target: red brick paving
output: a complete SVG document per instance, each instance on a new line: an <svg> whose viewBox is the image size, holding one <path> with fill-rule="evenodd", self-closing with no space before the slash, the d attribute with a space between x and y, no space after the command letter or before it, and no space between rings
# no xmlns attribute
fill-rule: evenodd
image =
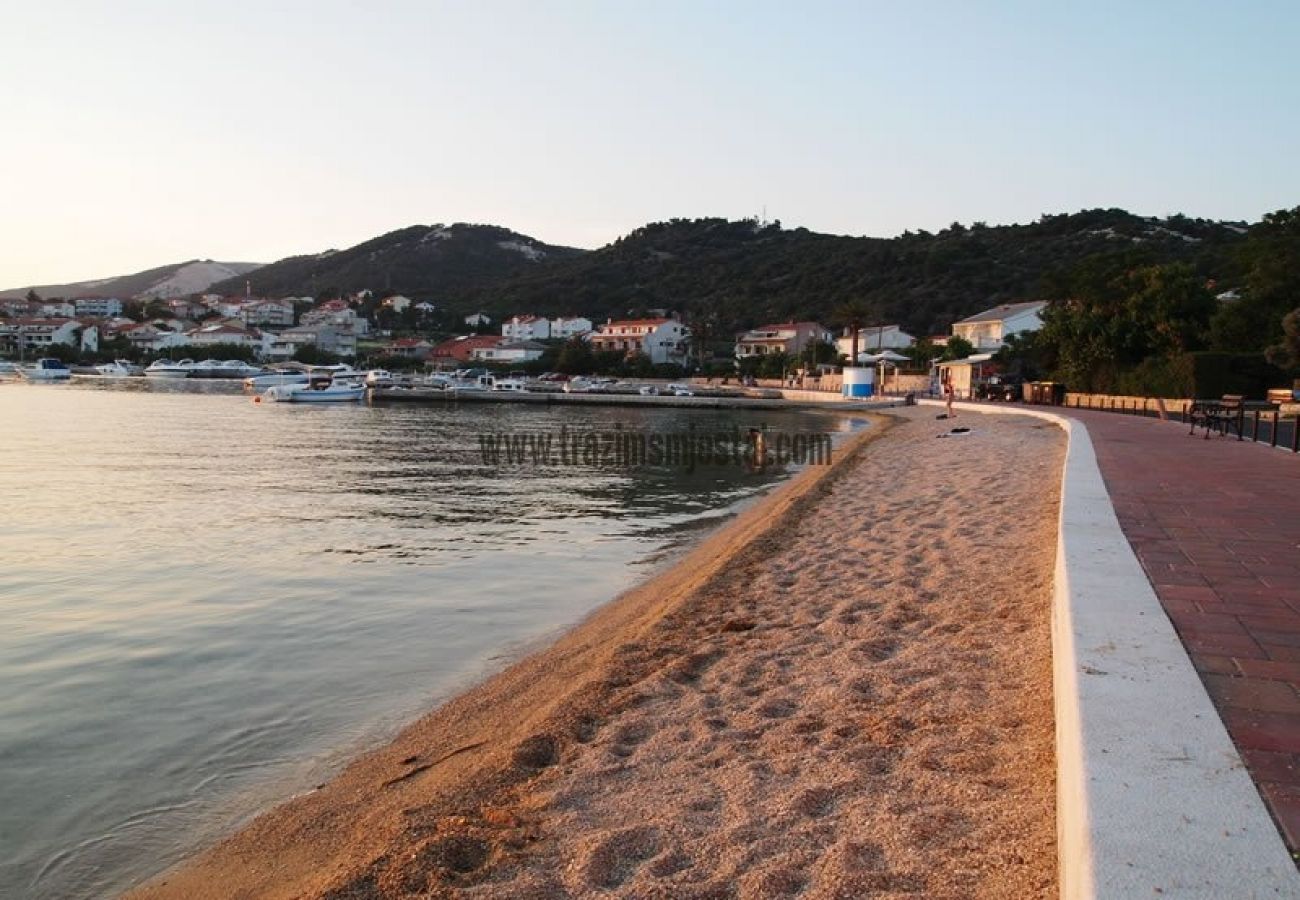
<svg viewBox="0 0 1300 900"><path fill-rule="evenodd" d="M1072 410L1068 413L1086 424L1119 521L1292 852L1300 851L1300 456L1233 439L1189 437L1185 425L1113 414Z"/></svg>

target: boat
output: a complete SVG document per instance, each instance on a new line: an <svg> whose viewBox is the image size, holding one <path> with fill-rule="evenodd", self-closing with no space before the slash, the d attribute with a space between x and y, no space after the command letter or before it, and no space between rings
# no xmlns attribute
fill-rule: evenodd
<svg viewBox="0 0 1300 900"><path fill-rule="evenodd" d="M34 365L18 369L21 378L31 382L46 382L67 381L71 376L71 370L61 361L55 358L40 358Z"/></svg>
<svg viewBox="0 0 1300 900"><path fill-rule="evenodd" d="M499 392L504 392L527 393L529 388L524 380L516 378L504 378L502 379L492 379L491 384L491 390Z"/></svg>
<svg viewBox="0 0 1300 900"><path fill-rule="evenodd" d="M99 364L93 367L97 376L116 378L130 377L142 374L142 370L127 360L118 359L110 363Z"/></svg>
<svg viewBox="0 0 1300 900"><path fill-rule="evenodd" d="M364 383L348 379L342 380L327 376L313 376L304 384L294 384L278 385L268 388L262 396L269 400L280 402L314 403L331 402L354 402L365 398L367 389Z"/></svg>
<svg viewBox="0 0 1300 900"><path fill-rule="evenodd" d="M21 369L18 364L6 361L0 361L0 381L17 380L21 377Z"/></svg>
<svg viewBox="0 0 1300 900"><path fill-rule="evenodd" d="M390 371L379 369L374 369L365 372L365 382L368 387L377 388L391 387L396 384L396 380Z"/></svg>
<svg viewBox="0 0 1300 900"><path fill-rule="evenodd" d="M310 377L304 372L300 372L296 369L263 369L255 374L243 379L244 390L250 390L254 393L259 393L267 388L275 388L280 385L305 385Z"/></svg>
<svg viewBox="0 0 1300 900"><path fill-rule="evenodd" d="M190 377L196 366L195 362L191 359L184 359L179 362L165 359L158 359L143 371L146 377L157 378L170 378L177 379Z"/></svg>

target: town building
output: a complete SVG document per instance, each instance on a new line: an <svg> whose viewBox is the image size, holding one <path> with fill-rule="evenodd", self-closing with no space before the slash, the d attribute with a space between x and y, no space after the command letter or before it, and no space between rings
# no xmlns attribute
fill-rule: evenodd
<svg viewBox="0 0 1300 900"><path fill-rule="evenodd" d="M175 317L182 319L197 320L214 309L217 304L210 306L204 303L181 298L173 298L164 302Z"/></svg>
<svg viewBox="0 0 1300 900"><path fill-rule="evenodd" d="M497 335L467 335L450 339L439 344L426 354L426 360L435 365L457 367L471 361L475 350L494 347L504 342L504 338Z"/></svg>
<svg viewBox="0 0 1300 900"><path fill-rule="evenodd" d="M915 338L897 325L870 325L858 329L858 355L877 353L884 350L902 350L915 344ZM845 357L851 356L852 350L852 336L846 328L844 334L835 341L839 354Z"/></svg>
<svg viewBox="0 0 1300 900"><path fill-rule="evenodd" d="M1010 336L1017 334L1036 331L1042 327L1041 313L1047 305L1044 300L1009 304L1004 304L971 316L952 325L952 335L967 340L978 350L999 350Z"/></svg>
<svg viewBox="0 0 1300 900"><path fill-rule="evenodd" d="M382 306L392 309L395 313L401 313L411 306L412 299L399 294L387 297L382 302Z"/></svg>
<svg viewBox="0 0 1300 900"><path fill-rule="evenodd" d="M517 363L539 359L545 351L545 345L534 341L516 341L514 342L505 342L492 346L477 347L471 350L470 358L476 361Z"/></svg>
<svg viewBox="0 0 1300 900"><path fill-rule="evenodd" d="M274 361L292 359L304 346L313 346L322 351L342 357L354 357L356 353L356 336L346 331L337 329L328 325L303 325L285 330L276 335L272 335L265 350L266 356Z"/></svg>
<svg viewBox="0 0 1300 900"><path fill-rule="evenodd" d="M599 352L619 351L627 355L644 355L653 363L684 363L689 347L689 332L680 321L670 318L651 318L631 320L609 320L592 334L591 340L592 350Z"/></svg>
<svg viewBox="0 0 1300 900"><path fill-rule="evenodd" d="M740 359L783 353L789 356L796 356L808 346L817 342L833 343L834 334L816 322L789 322L762 326L738 336L735 346L735 356Z"/></svg>
<svg viewBox="0 0 1300 900"><path fill-rule="evenodd" d="M384 348L384 352L389 355L422 358L434 347L430 342L421 338L413 337L399 339L390 343Z"/></svg>
<svg viewBox="0 0 1300 900"><path fill-rule="evenodd" d="M186 332L189 345L199 348L215 345L226 345L230 344L257 349L262 348L262 338L260 333L253 329L249 329L229 321L202 324Z"/></svg>
<svg viewBox="0 0 1300 900"><path fill-rule="evenodd" d="M239 313L239 317L245 324L278 327L286 327L294 325L294 304L288 300L254 299L242 304Z"/></svg>
<svg viewBox="0 0 1300 900"><path fill-rule="evenodd" d="M121 315L124 308L121 299L106 297L82 297L74 299L75 312L77 316L105 318Z"/></svg>
<svg viewBox="0 0 1300 900"><path fill-rule="evenodd" d="M551 338L551 320L531 315L516 315L503 322L501 328L502 337L509 341L545 340Z"/></svg>
<svg viewBox="0 0 1300 900"><path fill-rule="evenodd" d="M340 299L326 302L301 316L301 324L307 326L328 325L337 333L349 332L354 337L363 337L369 334L370 324L368 320L361 316L345 301Z"/></svg>
<svg viewBox="0 0 1300 900"><path fill-rule="evenodd" d="M485 313L481 312L477 312L465 317L464 323L471 327L479 327L491 325L493 320Z"/></svg>
<svg viewBox="0 0 1300 900"><path fill-rule="evenodd" d="M550 325L550 336L554 339L568 340L574 337L580 337L588 335L593 331L594 325L591 320L581 317L565 317L561 316L551 320Z"/></svg>
<svg viewBox="0 0 1300 900"><path fill-rule="evenodd" d="M56 344L72 347L78 346L82 323L74 319L58 317L26 317L10 319L0 319L0 348L9 353L20 353L38 352Z"/></svg>
<svg viewBox="0 0 1300 900"><path fill-rule="evenodd" d="M127 338L131 345L138 350L154 352L188 345L188 338L184 332L179 330L172 330L151 322L133 326L119 333Z"/></svg>
<svg viewBox="0 0 1300 900"><path fill-rule="evenodd" d="M36 317L53 318L73 318L78 314L75 305L71 302L55 299L38 303L35 312Z"/></svg>

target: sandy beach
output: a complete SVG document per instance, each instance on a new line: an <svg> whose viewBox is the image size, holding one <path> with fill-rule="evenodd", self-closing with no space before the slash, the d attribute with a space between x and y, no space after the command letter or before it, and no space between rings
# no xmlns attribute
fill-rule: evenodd
<svg viewBox="0 0 1300 900"><path fill-rule="evenodd" d="M806 471L709 538L669 570L604 607L561 639L436 710L317 790L272 810L209 851L132 893L139 898L660 897L1047 897L1056 893L1050 595L1064 435L1053 425L1020 416L972 416L940 423L928 407L883 416L835 468ZM952 425L969 426L971 434L939 438Z"/></svg>

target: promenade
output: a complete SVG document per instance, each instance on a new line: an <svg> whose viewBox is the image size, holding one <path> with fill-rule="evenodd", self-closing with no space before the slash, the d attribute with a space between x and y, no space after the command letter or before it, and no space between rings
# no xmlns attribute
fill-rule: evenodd
<svg viewBox="0 0 1300 900"><path fill-rule="evenodd" d="M1083 422L1091 435L1099 465L1121 525L1293 854L1300 849L1300 459L1291 453L1230 438L1189 438L1187 425L1108 413L1070 410L1066 414Z"/></svg>

